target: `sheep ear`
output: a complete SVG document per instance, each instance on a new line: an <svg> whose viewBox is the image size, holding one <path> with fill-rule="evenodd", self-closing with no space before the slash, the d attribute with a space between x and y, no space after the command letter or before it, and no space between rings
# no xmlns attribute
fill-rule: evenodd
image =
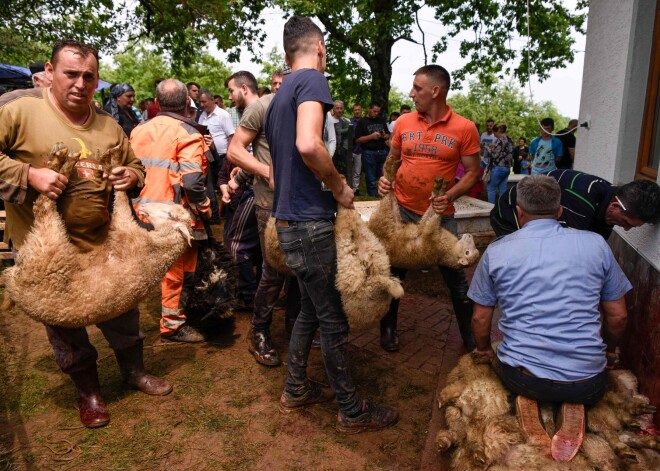
<svg viewBox="0 0 660 471"><path fill-rule="evenodd" d="M192 245L191 241L193 239L189 229L184 225L182 224L177 224L176 226L177 230L183 234L187 242L189 247L193 246Z"/></svg>

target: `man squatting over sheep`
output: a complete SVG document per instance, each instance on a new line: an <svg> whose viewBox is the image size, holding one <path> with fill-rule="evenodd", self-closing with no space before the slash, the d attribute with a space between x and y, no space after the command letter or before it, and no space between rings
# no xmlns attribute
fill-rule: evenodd
<svg viewBox="0 0 660 471"><path fill-rule="evenodd" d="M251 83L245 96L246 106L235 134L229 146L227 156L230 161L242 169L228 182L230 192L236 191L242 183L251 180L254 176L253 185L255 204L255 210L262 253L266 254L265 237L266 226L271 213L274 193L269 184L269 172L271 157L265 132L264 125L266 112L275 94L269 94L260 98L250 90L257 87L257 81L251 73L242 71L233 75L228 81L229 89L237 88L237 78ZM273 346L270 331L273 309L278 298L286 277L280 274L264 258L261 275L254 300L254 310L251 322L252 329L247 338L248 349L259 363L269 366L281 365L279 354ZM287 302L285 317L287 325L293 325L298 314L299 307L297 302ZM297 286L288 293L289 299L298 297ZM255 155L246 150L251 144Z"/></svg>
<svg viewBox="0 0 660 471"><path fill-rule="evenodd" d="M442 215L442 227L457 235L457 225L454 219L455 210L452 202L469 191L479 178L480 152L479 136L475 124L455 113L446 101L450 83L449 73L440 65L428 65L417 70L410 93L417 111L403 115L397 120L392 134L391 153L396 159L403 159L396 176L394 185L383 176L379 182L379 194L384 195L393 191L400 208L401 220L405 223L417 223L428 208L435 178L441 176L450 182L454 181L458 164L462 163L465 169L465 176L443 194L433 199L431 203L435 212ZM467 297L468 283L463 270L440 267L440 271L450 291L453 306L462 338L467 351L474 349L475 344L470 328L473 307L471 300ZM381 346L388 351L395 351L400 348L397 330L397 317L399 300L393 300L389 310L381 322ZM403 279L407 271L393 267L393 274Z"/></svg>
<svg viewBox="0 0 660 471"><path fill-rule="evenodd" d="M518 185L516 210L521 229L492 243L487 249L479 263L468 294L475 304L472 326L477 345L474 355L487 357L506 387L520 396L515 400L522 428L532 442L550 447L554 458L559 461L569 461L579 450L584 432L584 404L592 405L604 396L606 380L607 353L613 353L626 325L627 313L623 295L633 287L623 273L605 240L597 233L563 228L558 221L563 209L560 205L561 189L556 180L549 176L533 175L523 179ZM551 442L538 420L537 401L562 402L559 426ZM490 340L491 323L495 304L501 306L502 316L499 324L504 339L494 354ZM603 325L600 320L599 304L603 313Z"/></svg>
<svg viewBox="0 0 660 471"><path fill-rule="evenodd" d="M194 240L163 278L161 284L162 292L161 296L162 314L160 324L161 337L173 341L194 343L204 341L205 335L187 323L184 310L193 290L193 281L198 259L199 246L196 241L208 239L203 220L209 221L212 215L211 202L207 196L205 184L209 163L206 153L211 154L197 123L187 117L189 105L188 92L184 83L174 79L169 79L158 83L156 101L159 105L161 112L145 124L134 129L131 135L131 146L146 168L145 184L138 198L133 201L137 215L141 204L153 202L182 204L191 214Z"/></svg>
<svg viewBox="0 0 660 471"><path fill-rule="evenodd" d="M355 433L366 430L375 430L394 424L399 416L395 410L360 398L350 377L347 359L348 321L343 311L340 295L335 286L336 268L336 248L334 236L334 221L338 203L347 208L353 208L353 191L340 177L323 142L322 133L325 114L334 105L324 73L326 66L326 50L322 32L309 18L294 16L284 26L283 43L286 62L292 69L267 110L265 128L272 159L270 174L274 186L273 209L279 243L288 265L298 280L301 294L301 310L291 333L288 362L288 375L279 406L281 412L288 413L298 408L330 400L332 393L307 377L307 362L315 331L319 328L321 348L325 367L339 407L336 429L344 433Z"/></svg>
<svg viewBox="0 0 660 471"><path fill-rule="evenodd" d="M52 82L52 87L17 91L5 94L0 101L0 195L6 202L7 220L5 239L18 252L34 221L32 207L39 193L57 200L71 240L84 253L102 244L108 234L109 222L108 204L110 192L101 164L93 157L120 145L123 166L116 167L107 178L116 190L129 190L144 182L144 169L130 148L128 138L112 117L91 105L98 82L98 55L96 50L77 41L63 40L55 44L50 61L46 64L45 73ZM96 362L98 354L89 341L85 328L68 328L46 325L46 330L60 368L71 377L77 388L81 422L88 427L105 426L111 418L101 395ZM173 389L170 384L144 372L142 343L143 336L139 329L139 311L135 308L116 318L97 325L113 349L119 365L124 385L154 395L168 394ZM80 158L70 179L45 167L52 145L64 141L70 150L80 152Z"/></svg>

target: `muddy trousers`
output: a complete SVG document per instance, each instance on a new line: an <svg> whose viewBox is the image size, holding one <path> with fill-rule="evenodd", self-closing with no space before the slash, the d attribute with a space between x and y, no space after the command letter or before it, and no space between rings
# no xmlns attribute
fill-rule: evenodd
<svg viewBox="0 0 660 471"><path fill-rule="evenodd" d="M160 330L161 334L168 334L173 332L180 328L186 321L185 309L194 287L194 279L198 254L198 245L196 241L192 241L192 246L187 248L183 254L174 264L166 274L161 283L162 295L161 299L162 309L162 313L160 325Z"/></svg>
<svg viewBox="0 0 660 471"><path fill-rule="evenodd" d="M86 328L68 328L50 325L45 325L48 338L53 348L56 362L63 372L72 375L90 370L92 368L96 369L96 363L98 356L97 351L89 340ZM135 308L115 318L96 325L101 331L113 350L124 350L141 344L144 337L139 328L139 310Z"/></svg>
<svg viewBox="0 0 660 471"><path fill-rule="evenodd" d="M262 274L258 284L254 300L254 311L252 319L252 325L254 330L269 330L272 322L273 307L278 299L287 276L277 273L276 270L267 263L264 256L262 267ZM287 302L285 314L286 322L293 325L300 309L300 295L297 283L294 278L294 282L287 295ZM271 210L255 206L255 211L262 254L265 253L265 232L268 220L271 214Z"/></svg>

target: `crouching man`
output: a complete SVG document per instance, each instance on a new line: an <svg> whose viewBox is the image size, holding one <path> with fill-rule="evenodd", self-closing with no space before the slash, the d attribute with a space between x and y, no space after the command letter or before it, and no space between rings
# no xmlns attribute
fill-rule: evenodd
<svg viewBox="0 0 660 471"><path fill-rule="evenodd" d="M610 248L600 235L587 231L566 229L559 225L561 189L556 180L549 176L533 175L518 183L516 212L522 229L492 243L485 252L476 270L468 295L475 302L472 327L477 345L474 357L488 357L505 386L518 395L516 406L521 426L530 442L551 448L552 456L559 461L568 461L578 452L584 432L584 404L591 405L603 397L606 380L605 368L626 325L627 312L623 297L632 287L615 260ZM556 432L551 441L540 423L536 401L562 403ZM503 314L499 324L504 339L494 354L489 339L494 306L499 305ZM604 314L601 324L599 304Z"/></svg>
<svg viewBox="0 0 660 471"><path fill-rule="evenodd" d="M195 343L206 341L205 334L186 323L185 309L192 292L199 247L195 241L208 239L202 219L210 221L212 213L210 200L207 195L205 186L208 162L205 153L208 149L195 121L187 118L189 105L188 92L185 84L173 78L158 83L155 100L161 110L158 115L133 131L131 135L131 145L147 170L145 185L138 198L133 201L137 215L141 203L153 202L181 204L191 212L194 240L161 281L161 293L162 315L160 325L161 337L171 341Z"/></svg>
<svg viewBox="0 0 660 471"><path fill-rule="evenodd" d="M110 217L108 206L111 187L103 177L103 168L94 156L120 145L122 166L114 168L108 179L116 190L129 190L144 182L144 169L131 150L127 137L111 116L92 105L93 96L98 83L98 55L95 49L74 40L63 40L55 44L50 61L45 65L45 74L52 82L51 87L17 91L3 95L0 101L0 197L6 201L7 223L4 240L19 252L34 222L32 207L39 193L56 200L72 243L82 252L91 251L107 239ZM68 328L46 325L48 337L54 349L55 359L62 371L70 375L77 389L81 422L88 427L100 427L109 423L109 413L101 395L96 362L98 354L90 342L85 328ZM114 351L121 371L124 386L154 395L165 395L173 390L169 383L145 373L143 363L142 334L139 328L139 313L136 307L116 318L97 325ZM80 152L81 156L69 179L45 166L51 149L56 142L63 142L70 152Z"/></svg>

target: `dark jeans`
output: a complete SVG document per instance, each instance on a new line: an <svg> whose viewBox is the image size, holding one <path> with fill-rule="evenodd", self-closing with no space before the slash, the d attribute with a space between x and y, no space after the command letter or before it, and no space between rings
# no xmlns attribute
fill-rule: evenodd
<svg viewBox="0 0 660 471"><path fill-rule="evenodd" d="M320 339L322 356L331 387L335 392L339 409L347 415L354 415L362 406L349 373L347 354L349 325L343 310L340 295L335 286L336 264L336 251L333 222L328 220L317 221L288 222L288 227L283 227L279 220L277 227L278 239L287 263L298 279L301 295L301 310L292 331L289 348L288 367L288 375L285 386L285 391L294 396L302 394L307 388L308 380L306 370L309 353L316 329L320 328Z"/></svg>
<svg viewBox="0 0 660 471"><path fill-rule="evenodd" d="M467 296L469 285L463 269L456 269L440 266L439 268L442 276L449 290L457 322L462 338L467 350L470 351L476 346L471 330L471 323L473 307L473 303ZM457 236L457 224L453 215L442 216L441 221L441 226ZM417 223L422 217L400 206L400 211L402 222L407 223ZM392 274L403 280L408 270L392 267ZM390 314L397 314L400 300L394 299L390 306Z"/></svg>
<svg viewBox="0 0 660 471"><path fill-rule="evenodd" d="M280 274L268 264L264 257L262 268L262 274L259 282L254 300L254 311L252 319L252 325L255 330L269 330L272 322L272 317L273 307L277 300L287 277ZM300 295L297 282L291 283L287 294L287 302L285 314L285 318L291 322L295 320L299 313L300 307ZM255 205L255 210L262 253L266 250L264 236L267 223L272 211Z"/></svg>
<svg viewBox="0 0 660 471"><path fill-rule="evenodd" d="M388 149L377 151L363 150L362 158L363 162L363 169L365 177L368 196L378 196L377 189L377 184L379 179L383 174L383 167L388 154Z"/></svg>
<svg viewBox="0 0 660 471"><path fill-rule="evenodd" d="M45 325L48 338L53 348L56 362L64 373L71 374L87 370L91 367L96 367L96 361L98 357L97 351L90 342L85 328L68 328L50 325ZM101 331L113 350L122 350L142 343L144 337L139 327L139 312L137 308L125 313L115 318L96 325Z"/></svg>
<svg viewBox="0 0 660 471"><path fill-rule="evenodd" d="M532 376L524 372L519 368L513 367L501 362L496 357L493 362L493 368L507 388L517 394L541 401L548 402L565 402L592 405L601 399L605 393L606 377L606 372L604 371L593 377L583 381L575 382L558 382Z"/></svg>

